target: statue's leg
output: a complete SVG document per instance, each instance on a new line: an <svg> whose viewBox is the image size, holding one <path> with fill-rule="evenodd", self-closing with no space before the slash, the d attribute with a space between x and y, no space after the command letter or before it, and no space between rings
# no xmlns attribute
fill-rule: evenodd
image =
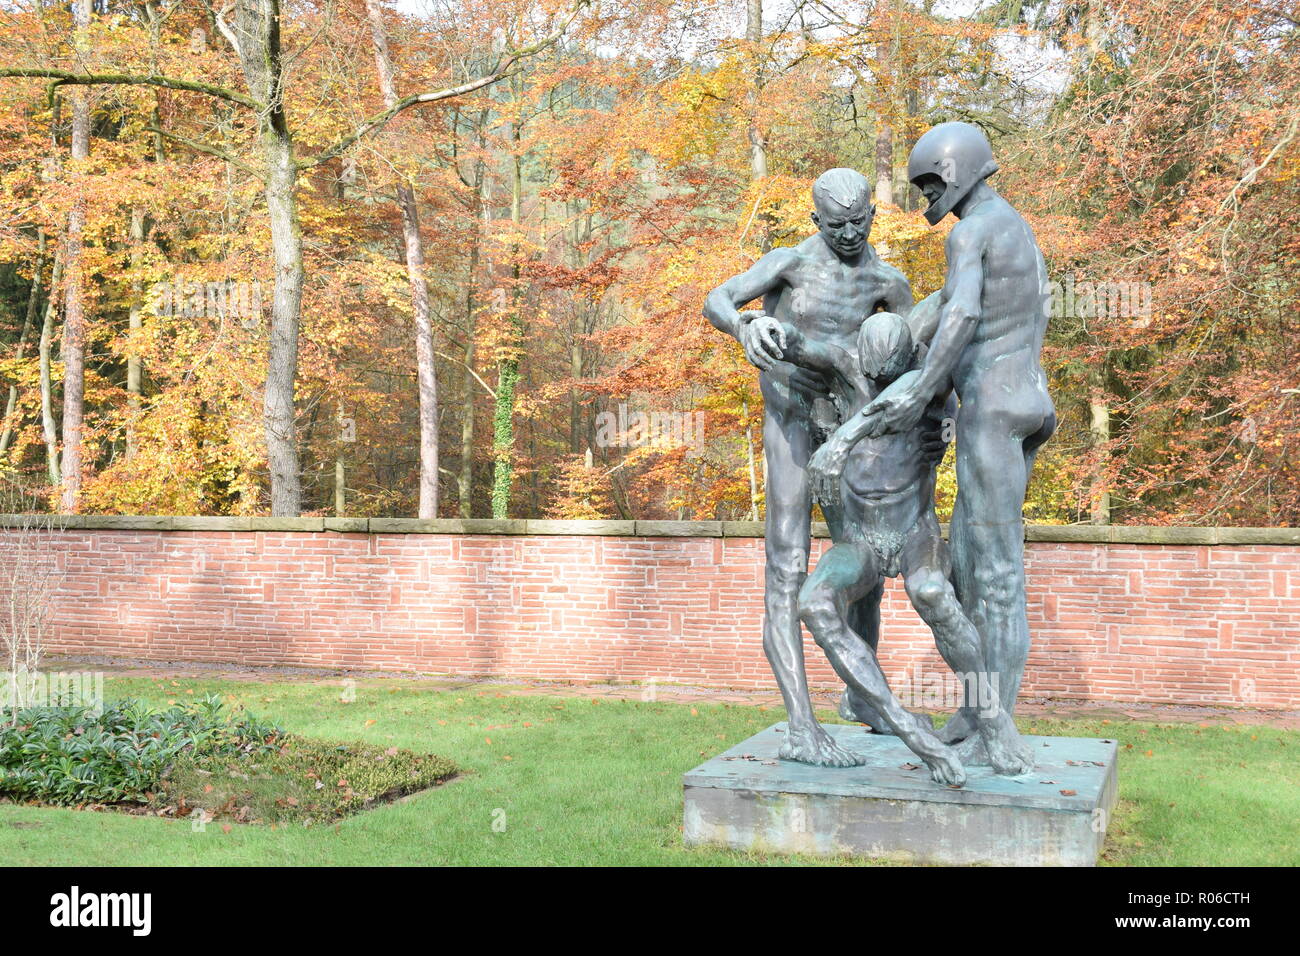
<svg viewBox="0 0 1300 956"><path fill-rule="evenodd" d="M971 554L966 544L966 529L970 520L966 513L968 499L962 495L959 487L956 498L950 528L951 545L945 558L946 572L958 601L965 609L971 588L969 583L971 575L969 564ZM936 733L946 743L958 743L975 735L978 725L973 701L967 701ZM980 638L981 656L983 652L983 642Z"/></svg>
<svg viewBox="0 0 1300 956"><path fill-rule="evenodd" d="M938 524L932 511L924 515L910 534L901 555L901 565L908 597L921 618L932 631L941 656L964 685L965 705L974 716L979 733L969 740L981 748L968 753L958 750L965 763L990 763L999 774L1020 775L1033 769L1033 753L1022 742L1010 714L1002 708L997 691L1000 678L995 681L986 667L978 632L963 611L948 576L947 548L942 539Z"/></svg>
<svg viewBox="0 0 1300 956"><path fill-rule="evenodd" d="M880 630L880 607L884 591L884 581L879 581L861 597L849 603L845 618L850 630L862 638L874 653L878 650ZM867 700L846 684L842 692L838 708L838 715L845 720L869 725L873 732L883 734L892 734L892 730L881 714L873 708ZM842 508L823 504L822 509L833 539L844 540L846 536Z"/></svg>
<svg viewBox="0 0 1300 956"><path fill-rule="evenodd" d="M926 723L904 709L889 689L873 652L862 639L848 628L844 617L846 606L879 581L879 562L869 546L858 543L835 544L822 558L802 589L799 603L800 615L842 679L880 713L898 736L926 763L937 782L958 786L965 782L965 772L954 751L939 741Z"/></svg>
<svg viewBox="0 0 1300 956"><path fill-rule="evenodd" d="M952 528L954 584L967 615L978 630L987 668L998 675L1000 700L1007 713L1013 713L1029 649L1023 552L1023 506L1028 474L1024 443L1013 417L997 408L982 407L978 399L964 403L958 423L956 464L958 489Z"/></svg>
<svg viewBox="0 0 1300 956"><path fill-rule="evenodd" d="M787 737L780 754L783 758L825 766L852 766L863 762L861 758L838 746L816 721L808 687L803 654L803 637L798 614L798 593L807 575L810 542L811 498L805 467L810 453L810 428L806 419L768 399L765 410L764 437L768 476L766 525L765 608L762 644L783 697L789 720Z"/></svg>
<svg viewBox="0 0 1300 956"><path fill-rule="evenodd" d="M847 609L846 620L851 632L861 637L874 654L878 651L880 628L880 607L884 591L884 582L880 581L863 596L850 604ZM837 710L841 719L868 724L874 733L893 734L892 729L879 712L860 694L846 684Z"/></svg>

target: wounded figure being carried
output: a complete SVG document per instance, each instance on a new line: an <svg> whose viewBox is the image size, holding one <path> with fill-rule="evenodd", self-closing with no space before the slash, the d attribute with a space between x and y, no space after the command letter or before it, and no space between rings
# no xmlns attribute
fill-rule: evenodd
<svg viewBox="0 0 1300 956"><path fill-rule="evenodd" d="M1032 754L1020 739L1009 713L1001 707L996 689L990 694L978 693L978 681L989 679L977 631L965 614L949 580L950 560L934 508L935 462L925 449L926 434L946 415L945 399L934 399L915 428L854 440L841 475L814 485L814 495L825 505L840 505L843 516L840 532L803 587L799 599L799 615L848 687L867 702L926 764L937 782L959 787L966 779L964 763L988 763L1000 774L1017 775L1032 770ZM939 653L967 687L967 707L975 714L979 732L958 749L944 743L934 733L929 720L907 711L891 693L870 645L850 627L843 610L888 578L901 575L910 601L934 635ZM906 389L918 375L917 351L903 317L888 311L867 316L857 337L857 355L848 355L842 347L810 339L789 323L783 324L781 346L789 362L827 373L840 421L848 422L874 400Z"/></svg>

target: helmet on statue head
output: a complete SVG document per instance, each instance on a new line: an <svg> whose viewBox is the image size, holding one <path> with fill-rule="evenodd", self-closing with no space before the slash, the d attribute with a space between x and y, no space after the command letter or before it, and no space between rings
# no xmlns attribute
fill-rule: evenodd
<svg viewBox="0 0 1300 956"><path fill-rule="evenodd" d="M924 214L930 225L936 225L979 182L998 170L988 138L979 127L965 122L946 122L933 127L920 137L911 152L908 164L908 180L926 195L929 205Z"/></svg>

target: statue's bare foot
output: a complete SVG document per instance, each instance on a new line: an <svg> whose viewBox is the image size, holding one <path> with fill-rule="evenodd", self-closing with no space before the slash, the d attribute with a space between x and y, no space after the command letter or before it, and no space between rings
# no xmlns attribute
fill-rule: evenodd
<svg viewBox="0 0 1300 956"><path fill-rule="evenodd" d="M979 739L984 743L989 763L997 774L1015 776L1032 772L1035 765L1033 750L1020 737L1011 716L1001 709L996 717L981 722Z"/></svg>
<svg viewBox="0 0 1300 956"><path fill-rule="evenodd" d="M921 758L930 770L932 779L942 785L960 787L966 782L966 773L962 762L956 749L941 742L931 729L919 720L914 720L907 726L901 726L899 736L912 752Z"/></svg>
<svg viewBox="0 0 1300 956"><path fill-rule="evenodd" d="M839 767L859 766L865 764L865 757L855 754L839 746L819 725L815 724L810 728L802 730L788 728L785 740L780 748L778 756L783 759L820 766Z"/></svg>
<svg viewBox="0 0 1300 956"><path fill-rule="evenodd" d="M929 769L933 780L941 785L959 787L966 783L966 772L956 750L942 743L933 734L923 731L915 735L908 735L913 738L908 741L909 746L925 763Z"/></svg>
<svg viewBox="0 0 1300 956"><path fill-rule="evenodd" d="M838 713L841 719L869 725L873 733L884 735L895 735L895 731L878 711L861 694L846 685L840 699ZM908 712L917 720L933 730L933 719L929 714Z"/></svg>
<svg viewBox="0 0 1300 956"><path fill-rule="evenodd" d="M938 738L943 742L949 744L955 744L966 740L976 733L978 726L976 716L969 707L961 707L937 732Z"/></svg>

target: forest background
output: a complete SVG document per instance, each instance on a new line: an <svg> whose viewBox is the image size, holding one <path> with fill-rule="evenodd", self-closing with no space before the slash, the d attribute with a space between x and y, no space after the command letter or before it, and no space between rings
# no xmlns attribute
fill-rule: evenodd
<svg viewBox="0 0 1300 956"><path fill-rule="evenodd" d="M763 516L762 405L755 368L699 312L706 292L771 249L810 235L811 181L833 165L860 169L874 186L876 250L908 275L917 299L942 285L944 225L928 228L904 172L909 146L933 123L960 118L986 129L1002 167L990 182L1027 216L1048 261L1053 312L1043 355L1061 426L1038 458L1025 516L1046 523L1293 525L1300 513L1295 451L1300 402L1297 2L973 0L401 0L0 0L0 476L9 494L59 512L756 519ZM939 506L952 507L951 453L941 469Z"/></svg>

